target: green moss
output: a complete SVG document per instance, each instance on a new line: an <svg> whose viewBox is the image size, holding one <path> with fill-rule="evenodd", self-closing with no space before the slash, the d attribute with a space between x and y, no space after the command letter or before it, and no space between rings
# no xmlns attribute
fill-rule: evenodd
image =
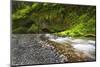
<svg viewBox="0 0 100 67"><path fill-rule="evenodd" d="M34 24L32 24L32 25L28 30L27 32L34 32L38 31L38 26Z"/></svg>
<svg viewBox="0 0 100 67"><path fill-rule="evenodd" d="M38 31L38 26L34 24L32 24L32 25L28 30L27 32L34 32Z"/></svg>
<svg viewBox="0 0 100 67"><path fill-rule="evenodd" d="M50 33L54 33L57 34L61 36L83 36L89 34L95 34L95 29L96 31L95 26L96 25L95 12L96 10L94 6L85 6L69 5L54 4L44 3L40 3L24 2L18 2L18 0L16 6L15 4L16 10L15 7L12 15L12 17L13 23L12 21L13 28L12 26L13 32L14 33L18 32L21 33L32 33L30 32L36 33L40 32L41 34L41 32L48 33L46 32ZM44 29L49 31L47 31L45 32ZM13 2L16 3L16 2L17 1ZM18 6L19 5L21 6Z"/></svg>
<svg viewBox="0 0 100 67"><path fill-rule="evenodd" d="M56 33L59 35L66 36L84 36L88 34L94 34L95 36L95 29L96 31L95 27L96 29L95 25L96 21L95 23L95 18L91 18L86 22L88 23L82 22L85 20L83 19L80 20L82 21L78 24L73 25L73 27L72 27L68 30L67 30L60 32ZM85 18L86 18L86 17L85 16ZM79 17L79 19L80 19L80 18Z"/></svg>
<svg viewBox="0 0 100 67"><path fill-rule="evenodd" d="M13 29L13 33L25 33L27 29L28 28L23 27L19 27L15 29Z"/></svg>

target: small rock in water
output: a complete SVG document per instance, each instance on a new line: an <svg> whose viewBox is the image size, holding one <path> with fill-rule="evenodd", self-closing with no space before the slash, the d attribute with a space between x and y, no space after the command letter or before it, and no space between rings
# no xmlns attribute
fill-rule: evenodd
<svg viewBox="0 0 100 67"><path fill-rule="evenodd" d="M45 38L46 37L49 39L54 39L58 38L58 36L49 34L45 34Z"/></svg>

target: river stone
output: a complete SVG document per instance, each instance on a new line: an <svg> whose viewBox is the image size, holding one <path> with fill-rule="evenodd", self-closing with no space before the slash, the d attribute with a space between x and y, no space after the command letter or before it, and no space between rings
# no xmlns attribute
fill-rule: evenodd
<svg viewBox="0 0 100 67"><path fill-rule="evenodd" d="M11 48L11 65L20 65L35 64L47 64L56 63L60 63L62 59L57 55L55 51L50 49L51 48L46 48L42 47L42 44L38 42L40 40L39 35L40 34L14 34L12 35Z"/></svg>

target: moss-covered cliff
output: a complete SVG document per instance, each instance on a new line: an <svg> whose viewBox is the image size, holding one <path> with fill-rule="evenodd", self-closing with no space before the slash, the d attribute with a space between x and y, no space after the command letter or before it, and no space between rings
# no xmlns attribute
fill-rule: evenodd
<svg viewBox="0 0 100 67"><path fill-rule="evenodd" d="M95 35L95 32L96 28L95 30L96 21L95 17L96 7L94 6L88 6L72 5L61 4L53 3L39 3L31 2L17 1L13 1L12 4L12 32L15 33L53 33L64 36L68 35L71 36L78 36L87 34L90 35Z"/></svg>

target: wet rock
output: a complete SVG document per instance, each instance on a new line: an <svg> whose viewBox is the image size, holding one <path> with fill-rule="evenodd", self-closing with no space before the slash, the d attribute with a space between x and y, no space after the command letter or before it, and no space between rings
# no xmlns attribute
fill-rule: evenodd
<svg viewBox="0 0 100 67"><path fill-rule="evenodd" d="M61 58L58 56L57 55L55 51L53 51L53 49L48 48L50 47L46 48L42 47L42 44L38 42L40 40L37 35L33 34L15 34L17 35L13 35L18 38L12 38L12 40L11 44L12 42L11 47L11 65L20 65L35 64L47 64L56 63L60 63L61 62Z"/></svg>

